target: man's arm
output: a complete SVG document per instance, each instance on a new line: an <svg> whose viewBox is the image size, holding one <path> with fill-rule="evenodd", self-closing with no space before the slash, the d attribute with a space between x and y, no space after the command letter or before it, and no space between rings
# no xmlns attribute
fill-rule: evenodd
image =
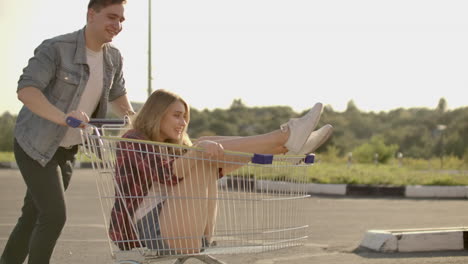
<svg viewBox="0 0 468 264"><path fill-rule="evenodd" d="M66 114L56 107L50 103L41 91L37 88L30 86L21 89L17 92L17 96L20 101L30 110L37 115L43 118L63 126L67 126L66 121L66 116L71 116L85 122L89 122L89 119L85 112L77 111L73 111L67 114Z"/></svg>
<svg viewBox="0 0 468 264"><path fill-rule="evenodd" d="M129 116L134 115L135 113L126 94L125 94L110 102L112 109L112 111L120 117Z"/></svg>

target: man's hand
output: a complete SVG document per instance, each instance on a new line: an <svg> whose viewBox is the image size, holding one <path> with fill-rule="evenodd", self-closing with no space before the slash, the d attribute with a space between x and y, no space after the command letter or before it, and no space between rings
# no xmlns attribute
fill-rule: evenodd
<svg viewBox="0 0 468 264"><path fill-rule="evenodd" d="M66 120L68 117L72 117L79 120L83 122L79 127L84 127L86 122L87 124L90 120L87 114L84 112L76 110L74 110L65 115L64 120L64 126L68 126L67 122L66 124Z"/></svg>
<svg viewBox="0 0 468 264"><path fill-rule="evenodd" d="M110 102L113 112L119 116L119 117L130 116L134 115L135 113L128 98L126 94L125 94Z"/></svg>

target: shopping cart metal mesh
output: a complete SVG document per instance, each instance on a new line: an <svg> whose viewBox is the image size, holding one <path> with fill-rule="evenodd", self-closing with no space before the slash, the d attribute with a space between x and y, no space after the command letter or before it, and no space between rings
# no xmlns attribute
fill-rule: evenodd
<svg viewBox="0 0 468 264"><path fill-rule="evenodd" d="M117 263L150 263L161 258L173 257L181 259L186 256L226 254L257 253L301 245L307 237L308 229L308 222L302 212L308 196L306 186L308 171L314 160L314 155L298 156L274 155L262 155L250 153L225 152L222 158L210 157L200 149L191 147L127 139L112 135L100 136L90 130L82 130L83 150L91 160L96 176L96 181L105 225L109 231L108 240L111 254ZM159 215L143 221L141 217L156 208L161 212L161 208L169 200L176 209L180 205L179 219L171 219L171 212L164 215L166 222L178 224L178 228L195 223L201 212L206 211L206 206L216 206L215 228L209 233L213 242L210 246L199 250L178 242L192 237L165 237L162 233L157 239L165 242L156 248L150 244L156 241L144 234L144 228L154 228ZM191 190L207 186L207 175L216 174L215 187L217 194L195 195L197 191ZM181 191L182 182L192 180L192 184ZM169 240L177 247L168 247ZM204 236L195 239L203 241ZM164 181L174 181L170 185ZM119 213L114 212L118 206Z"/></svg>

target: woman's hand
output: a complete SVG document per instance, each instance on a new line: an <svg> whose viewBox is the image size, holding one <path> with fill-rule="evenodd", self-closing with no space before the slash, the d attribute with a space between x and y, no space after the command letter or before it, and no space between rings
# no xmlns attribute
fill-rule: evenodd
<svg viewBox="0 0 468 264"><path fill-rule="evenodd" d="M221 158L224 156L224 150L223 145L214 141L208 140L202 140L198 142L197 142L195 146L202 148L206 154L210 157L214 157Z"/></svg>

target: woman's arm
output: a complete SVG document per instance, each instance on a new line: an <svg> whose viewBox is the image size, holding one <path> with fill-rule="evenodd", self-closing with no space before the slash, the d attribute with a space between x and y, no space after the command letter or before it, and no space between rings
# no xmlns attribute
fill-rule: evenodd
<svg viewBox="0 0 468 264"><path fill-rule="evenodd" d="M224 149L221 143L209 140L202 140L195 143L193 147L198 147L202 150L190 150L181 157L176 159L175 160L173 166L176 175L180 177L183 176L185 172L190 172L197 164L197 162L201 162L208 163L208 165L214 164L216 162L210 162L213 160L222 160L224 156Z"/></svg>

